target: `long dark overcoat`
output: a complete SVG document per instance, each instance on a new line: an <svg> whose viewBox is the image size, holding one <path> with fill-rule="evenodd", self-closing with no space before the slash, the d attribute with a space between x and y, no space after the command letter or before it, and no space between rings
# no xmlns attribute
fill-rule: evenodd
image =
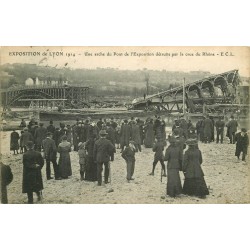
<svg viewBox="0 0 250 250"><path fill-rule="evenodd" d="M125 145L128 146L131 135L131 126L125 123L125 125L124 123L121 127L121 129L120 136L121 134L120 141L121 145Z"/></svg>
<svg viewBox="0 0 250 250"><path fill-rule="evenodd" d="M44 151L44 158L48 160L56 160L57 150L57 148L54 140L50 138L47 138L43 140L42 144Z"/></svg>
<svg viewBox="0 0 250 250"><path fill-rule="evenodd" d="M152 148L154 141L154 133L153 124L152 122L148 122L145 127L145 137L144 144L146 148Z"/></svg>
<svg viewBox="0 0 250 250"><path fill-rule="evenodd" d="M241 134L241 132L237 133L235 137L236 143L236 149L235 156L239 156L242 151L245 154L247 154L247 150L249 143L249 139L247 134L246 133L243 137Z"/></svg>
<svg viewBox="0 0 250 250"><path fill-rule="evenodd" d="M19 144L18 142L19 138L19 134L15 131L14 130L11 134L10 143L10 150L18 150L19 148Z"/></svg>
<svg viewBox="0 0 250 250"><path fill-rule="evenodd" d="M154 161L163 160L164 158L164 153L163 155L164 147L164 142L162 141L157 141L153 146L153 152L155 152L154 159Z"/></svg>
<svg viewBox="0 0 250 250"><path fill-rule="evenodd" d="M131 129L131 138L137 145L141 144L140 130L139 125L135 124L132 124Z"/></svg>
<svg viewBox="0 0 250 250"><path fill-rule="evenodd" d="M206 118L203 123L204 127L204 137L206 137L210 139L211 139L212 135L212 130L214 129L213 124L211 120L212 119Z"/></svg>
<svg viewBox="0 0 250 250"><path fill-rule="evenodd" d="M42 141L46 138L47 130L47 129L43 127L40 127L36 129L34 136L35 140L35 143L37 146L41 146L42 145Z"/></svg>
<svg viewBox="0 0 250 250"><path fill-rule="evenodd" d="M108 139L104 138L99 138L101 139L96 140L94 146L93 153L94 159L97 163L108 162L110 161L110 157L111 157L114 152L115 154L115 147Z"/></svg>
<svg viewBox="0 0 250 250"><path fill-rule="evenodd" d="M43 185L42 176L41 170L44 164L44 160L40 152L37 152L33 150L29 150L23 154L23 176L22 191L23 193L32 192L38 192L42 190L43 189Z"/></svg>
<svg viewBox="0 0 250 250"><path fill-rule="evenodd" d="M27 131L23 131L25 132L21 135L20 141L21 141L23 146L27 146L26 145L28 141L33 141L33 137L31 133Z"/></svg>

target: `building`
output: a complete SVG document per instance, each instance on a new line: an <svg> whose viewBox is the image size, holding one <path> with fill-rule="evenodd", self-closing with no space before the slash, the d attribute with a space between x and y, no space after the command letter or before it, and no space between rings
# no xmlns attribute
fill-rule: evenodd
<svg viewBox="0 0 250 250"><path fill-rule="evenodd" d="M29 78L25 81L25 85L28 86L37 85L44 86L42 85L59 86L67 86L68 84L68 80L66 78L58 77L60 78L48 77L38 77L34 78Z"/></svg>

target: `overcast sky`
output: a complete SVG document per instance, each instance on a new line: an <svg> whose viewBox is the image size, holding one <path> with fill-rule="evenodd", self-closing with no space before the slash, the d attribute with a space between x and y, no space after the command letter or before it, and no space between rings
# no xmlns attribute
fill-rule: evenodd
<svg viewBox="0 0 250 250"><path fill-rule="evenodd" d="M70 68L96 68L98 67L105 68L109 67L114 68L135 70L144 68L156 70L179 71L199 71L197 70L207 71L216 74L235 69L239 69L240 76L250 76L250 49L246 47L1 47L1 64L10 63L30 63L45 66L49 66L59 68L65 67ZM30 52L37 56L25 55L16 55L15 52ZM156 56L157 52L162 53L162 56ZM112 56L107 56L108 51ZM149 55L139 55L141 54L147 53Z"/></svg>

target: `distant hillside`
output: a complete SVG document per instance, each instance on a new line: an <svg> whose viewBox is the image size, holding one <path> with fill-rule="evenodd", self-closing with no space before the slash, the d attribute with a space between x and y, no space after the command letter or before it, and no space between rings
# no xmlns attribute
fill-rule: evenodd
<svg viewBox="0 0 250 250"><path fill-rule="evenodd" d="M27 78L54 78L58 79L60 78L67 79L69 83L78 84L91 87L91 91L93 95L104 95L108 94L121 96L127 95L132 97L141 96L145 93L145 79L148 78L150 87L149 90L150 94L169 89L172 87L179 86L183 81L184 76L187 83L195 81L211 75L210 72L197 71L187 72L183 72L175 71L177 72L162 70L163 71L155 70L122 70L110 68L84 69L75 69L63 68L59 69L51 67L38 66L34 64L7 64L0 66L1 87L6 88L15 85L24 85Z"/></svg>

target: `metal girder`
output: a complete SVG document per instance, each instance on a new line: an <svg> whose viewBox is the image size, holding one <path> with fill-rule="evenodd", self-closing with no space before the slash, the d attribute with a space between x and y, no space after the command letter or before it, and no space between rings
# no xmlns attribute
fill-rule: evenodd
<svg viewBox="0 0 250 250"><path fill-rule="evenodd" d="M201 108L199 107L205 104L224 103L234 103L235 99L236 87L239 83L239 79L238 70L233 70L221 74L210 76L201 80L185 85L184 89L185 93L186 105L185 109L192 109L192 112L195 112L195 110ZM181 106L183 98L182 99L183 88L182 86L146 97L145 99L141 99L133 103L131 109L137 109L139 106L141 110L144 104L146 110L151 106L163 105L163 103L165 108L167 104L175 104L171 109L168 105L166 109L171 112L176 104L178 111L184 108ZM229 85L232 85L233 90L229 90ZM219 94L218 89L220 89L220 93ZM191 100L192 102L188 101Z"/></svg>

